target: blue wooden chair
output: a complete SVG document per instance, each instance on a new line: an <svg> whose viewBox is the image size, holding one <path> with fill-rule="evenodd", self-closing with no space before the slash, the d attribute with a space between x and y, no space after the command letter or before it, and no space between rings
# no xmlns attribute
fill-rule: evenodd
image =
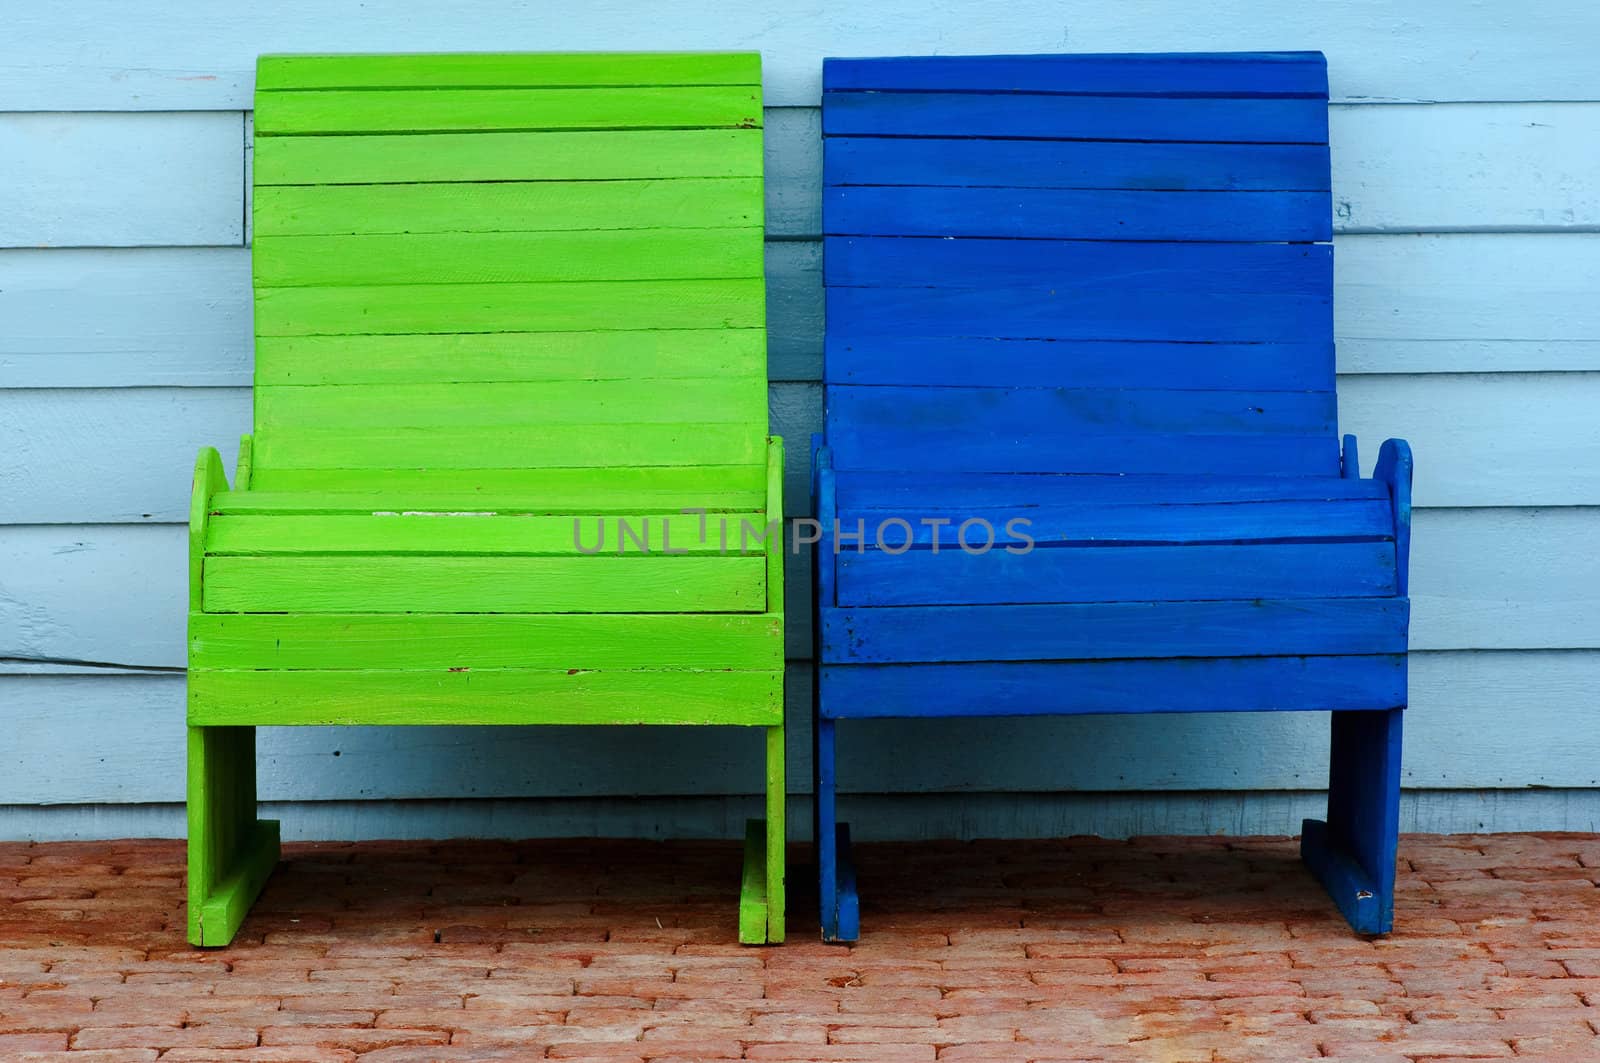
<svg viewBox="0 0 1600 1063"><path fill-rule="evenodd" d="M814 440L813 493L824 536L817 549L816 813L823 937L855 940L860 916L846 824L837 822L835 752L837 722L864 718L1292 710L1333 712L1328 819L1304 823L1302 855L1357 932L1391 929L1406 672L1411 456L1403 440L1384 443L1372 479L1359 478L1354 437L1336 438L1326 67L1320 53L834 59L824 64L826 356L826 433Z"/></svg>

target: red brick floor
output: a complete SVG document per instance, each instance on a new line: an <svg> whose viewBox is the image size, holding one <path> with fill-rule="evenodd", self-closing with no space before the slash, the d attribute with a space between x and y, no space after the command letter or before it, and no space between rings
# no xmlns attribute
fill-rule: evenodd
<svg viewBox="0 0 1600 1063"><path fill-rule="evenodd" d="M1238 1061L1600 1058L1600 836L1406 837L1395 936L1380 942L1352 937L1299 864L1288 839L1161 839L859 846L865 938L853 949L818 944L804 865L795 867L789 945L759 950L735 945L736 846L566 841L294 845L233 947L198 952L183 943L181 843L0 844L0 1061L270 1060L274 1061L719 1060L1012 1063L1076 1060Z"/></svg>

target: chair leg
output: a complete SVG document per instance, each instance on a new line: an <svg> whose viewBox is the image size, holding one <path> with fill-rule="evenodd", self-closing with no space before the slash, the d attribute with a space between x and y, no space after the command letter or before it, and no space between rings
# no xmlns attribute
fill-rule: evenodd
<svg viewBox="0 0 1600 1063"><path fill-rule="evenodd" d="M1387 934L1392 928L1398 838L1403 710L1333 712L1328 821L1306 820L1303 825L1302 857L1323 884L1353 929L1362 934Z"/></svg>
<svg viewBox="0 0 1600 1063"><path fill-rule="evenodd" d="M197 946L225 946L232 940L279 858L279 823L256 818L255 730L251 727L189 727L187 799L188 833L188 941Z"/></svg>
<svg viewBox="0 0 1600 1063"><path fill-rule="evenodd" d="M859 920L853 867L850 861L848 826L838 821L836 803L836 721L818 716L814 723L815 747L814 754L815 802L814 835L818 869L818 892L822 938L825 942L848 943L859 937Z"/></svg>
<svg viewBox="0 0 1600 1063"><path fill-rule="evenodd" d="M782 725L766 729L766 763L765 820L748 820L746 827L744 870L740 897L739 938L742 944L778 944L784 940L786 896L786 764L785 733Z"/></svg>

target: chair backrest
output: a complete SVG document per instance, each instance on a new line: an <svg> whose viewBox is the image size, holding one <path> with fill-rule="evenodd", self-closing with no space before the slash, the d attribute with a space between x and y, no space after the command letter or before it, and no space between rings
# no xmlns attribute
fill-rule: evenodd
<svg viewBox="0 0 1600 1063"><path fill-rule="evenodd" d="M1275 475L1324 475L1338 472L1331 307L1332 262L1325 62L1320 53L1153 55L1067 55L827 60L824 65L826 354L827 437L839 469Z"/></svg>
<svg viewBox="0 0 1600 1063"><path fill-rule="evenodd" d="M766 413L760 59L756 54L477 54L262 57L258 65L254 150L255 481L258 486L335 488L384 478L516 469L765 466Z"/></svg>

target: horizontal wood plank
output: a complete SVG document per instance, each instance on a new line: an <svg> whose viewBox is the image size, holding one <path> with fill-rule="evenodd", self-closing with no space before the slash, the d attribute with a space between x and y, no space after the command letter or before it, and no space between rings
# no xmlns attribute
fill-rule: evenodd
<svg viewBox="0 0 1600 1063"><path fill-rule="evenodd" d="M985 552L915 550L897 555L878 550L843 550L837 559L836 602L842 606L989 605L1113 601L1178 601L1338 597L1361 598L1393 596L1396 592L1394 545L1388 542L1104 547L1058 546L1023 552L1025 544L997 528L994 546Z"/></svg>
<svg viewBox="0 0 1600 1063"><path fill-rule="evenodd" d="M1075 435L1193 433L1197 435L1260 434L1295 436L1334 435L1335 397L1331 391L1239 392L1212 390L1033 388L829 385L825 393L830 444L836 431L858 441L886 433L916 434L926 446L942 433L954 441L964 436L1030 436L1068 438Z"/></svg>
<svg viewBox="0 0 1600 1063"><path fill-rule="evenodd" d="M207 555L276 556L321 555L444 556L571 556L583 554L687 554L707 556L763 552L759 536L766 523L761 512L728 514L702 520L699 515L648 513L558 516L500 514L492 511L432 511L414 509L354 515L216 515L209 521L205 545ZM741 542L740 531L744 524L755 530Z"/></svg>
<svg viewBox="0 0 1600 1063"><path fill-rule="evenodd" d="M401 284L331 288L258 288L255 321L258 336L285 336L323 334L458 333L470 328L484 332L554 331L630 328L762 328L763 285L759 279L738 280L618 281L600 283L556 282L541 284Z"/></svg>
<svg viewBox="0 0 1600 1063"><path fill-rule="evenodd" d="M1111 295L1126 290L1193 290L1211 293L1271 293L1326 294L1333 281L1333 249L1330 245L1066 240L854 236L824 239L824 281L828 286L886 288L908 287L963 288L1034 287L1099 289Z"/></svg>
<svg viewBox="0 0 1600 1063"><path fill-rule="evenodd" d="M276 670L260 671L197 670L189 677L188 720L191 725L457 724L468 721L480 724L720 724L766 726L782 722L782 672L629 670L621 671L503 669L359 671Z"/></svg>
<svg viewBox="0 0 1600 1063"><path fill-rule="evenodd" d="M650 555L644 556L512 557L277 557L207 556L203 580L203 608L208 612L241 613L284 612L327 613L403 612L540 613L577 612L762 612L766 606L765 565L763 557Z"/></svg>
<svg viewBox="0 0 1600 1063"><path fill-rule="evenodd" d="M518 333L398 334L363 336L262 337L256 344L256 386L517 382L556 381L676 380L731 377L760 380L767 353L764 329L701 329Z"/></svg>
<svg viewBox="0 0 1600 1063"><path fill-rule="evenodd" d="M1329 188L1329 158L1327 145L1157 143L1117 141L1002 140L971 138L830 137L825 147L822 180L825 187L886 185L903 186L1083 189L1137 188L1155 191L1318 191Z"/></svg>
<svg viewBox="0 0 1600 1063"><path fill-rule="evenodd" d="M1068 54L920 56L880 59L828 58L823 63L824 91L904 92L911 91L1249 97L1326 96L1327 85L1326 61L1320 52L1291 52L1131 54Z"/></svg>
<svg viewBox="0 0 1600 1063"><path fill-rule="evenodd" d="M1331 391L1334 386L1334 347L1333 343L1185 343L1173 341L1105 341L875 335L835 336L826 343L825 379L829 385L983 387L1001 379L1018 388L1141 388L1158 381L1163 388L1235 391Z"/></svg>
<svg viewBox="0 0 1600 1063"><path fill-rule="evenodd" d="M823 190L824 232L828 235L855 235L1080 239L1100 240L1321 241L1332 239L1332 228L1327 193L1308 192L1085 190L1079 189L834 186Z"/></svg>
<svg viewBox="0 0 1600 1063"><path fill-rule="evenodd" d="M1026 509L1036 507L1086 506L1096 510L1114 506L1253 504L1265 502L1313 502L1388 501L1387 486L1372 481L1331 477L1214 476L1156 475L1147 476L1004 473L961 474L946 470L882 472L841 470L835 478L836 504L840 512L862 513L939 509Z"/></svg>
<svg viewBox="0 0 1600 1063"><path fill-rule="evenodd" d="M885 717L1022 716L1057 713L1245 712L1283 710L1381 710L1406 704L1406 658L1402 655L1376 655L1095 661L823 666L821 714L838 720Z"/></svg>
<svg viewBox="0 0 1600 1063"><path fill-rule="evenodd" d="M469 55L430 52L395 54L262 55L256 67L256 89L357 89L501 87L548 87L760 85L760 56L753 52L528 52L488 53L479 51Z"/></svg>
<svg viewBox="0 0 1600 1063"><path fill-rule="evenodd" d="M759 177L761 173L761 130L731 130L528 132L442 134L377 134L357 137L341 136L266 137L255 144L253 180L259 186L284 185L505 181L556 181L689 178Z"/></svg>
<svg viewBox="0 0 1600 1063"><path fill-rule="evenodd" d="M446 669L460 667L484 669L728 669L776 672L784 667L780 623L771 614L559 614L555 615L411 614L195 614L190 615L188 645L192 666L204 669Z"/></svg>
<svg viewBox="0 0 1600 1063"><path fill-rule="evenodd" d="M715 229L651 229L548 233L390 234L347 236L257 236L252 269L257 286L339 287L394 284L452 284L762 278L763 242L760 228L719 228Z"/></svg>
<svg viewBox="0 0 1600 1063"><path fill-rule="evenodd" d="M1171 290L1053 287L1046 284L988 289L830 288L825 293L829 332L847 338L887 335L1024 339L1137 340L1201 343L1216 342L1319 343L1332 339L1331 296L1310 294L1218 293L1187 291L1175 282Z"/></svg>
<svg viewBox="0 0 1600 1063"><path fill-rule="evenodd" d="M765 436L761 425L716 423L632 424L571 422L558 424L451 428L369 427L299 427L289 433L264 434L256 441L255 454L258 469L330 470L329 479L342 483L361 479L336 470L436 470L521 469L540 466L575 468L637 466L748 465L759 461L765 452ZM267 478L262 485L305 488L308 480L297 476L288 481Z"/></svg>
<svg viewBox="0 0 1600 1063"><path fill-rule="evenodd" d="M824 99L823 134L853 136L1021 138L1146 141L1326 144L1328 140L1327 108L1324 98L1145 98L1124 96L871 91L867 92L829 92Z"/></svg>
<svg viewBox="0 0 1600 1063"><path fill-rule="evenodd" d="M1592 99L1592 69L1586 43L1600 27L1592 6L1580 0L1552 0L1533 17L1510 18L1498 7L1464 7L1451 0L1417 0L1399 21L1389 8L1328 9L1253 2L1216 10L1197 20L1192 3L1162 0L1134 9L1104 7L1077 12L1069 38L1063 38L1062 9L1048 0L1022 0L1007 7L1004 20L980 19L966 7L933 18L925 4L886 0L865 19L857 9L829 8L797 21L791 9L762 4L694 12L677 19L622 19L612 8L572 9L551 30L546 46L567 49L703 49L708 40L733 41L762 52L768 95L786 105L815 105L820 89L824 55L930 55L942 52L1029 53L1052 48L1102 52L1168 52L1272 49L1286 42L1308 42L1332 56L1332 91L1340 98L1429 100ZM507 48L507 28L527 17L527 9L509 0L475 0L465 10L409 5L380 21L358 4L290 8L233 3L206 21L180 10L132 23L115 0L85 0L79 7L19 22L0 45L0 93L17 109L164 110L247 107L263 42L286 52L495 52Z"/></svg>
<svg viewBox="0 0 1600 1063"><path fill-rule="evenodd" d="M1405 652L1408 602L1397 598L1312 599L1197 602L1140 602L877 609L824 607L820 613L821 661L840 664L959 661L1012 661L1125 658L1396 654Z"/></svg>
<svg viewBox="0 0 1600 1063"><path fill-rule="evenodd" d="M739 375L662 380L628 379L526 382L280 385L258 386L254 393L256 432L265 438L304 428L461 428L518 425L611 424L615 425L708 423L750 425L753 434L765 436L766 386L752 371Z"/></svg>
<svg viewBox="0 0 1600 1063"><path fill-rule="evenodd" d="M253 190L253 226L256 237L494 232L540 232L683 228L750 228L762 225L761 179L752 177L621 181L515 181L365 185L301 185L265 186Z"/></svg>
<svg viewBox="0 0 1600 1063"><path fill-rule="evenodd" d="M0 189L0 248L239 244L243 239L241 199L244 171L242 118L236 111L198 114L134 114L0 113L0 158L7 160L4 184Z"/></svg>
<svg viewBox="0 0 1600 1063"><path fill-rule="evenodd" d="M982 542L985 524L996 534L1013 527L1039 544L1075 543L1082 544L1144 543L1156 544L1375 539L1394 537L1393 507L1387 497L1367 500L1267 501L1048 504L984 507L960 506L914 510L888 503L874 503L872 509L840 511L841 528L866 527L869 546L896 551L904 546L952 548L964 542ZM969 521L981 522L964 532L961 527Z"/></svg>
<svg viewBox="0 0 1600 1063"><path fill-rule="evenodd" d="M503 513L542 514L657 512L699 507L712 511L760 510L765 498L765 467L752 465L645 466L573 468L447 469L388 469L370 472L282 468L257 469L252 476L252 490L221 492L212 498L211 512L225 514L365 513L401 510L490 510Z"/></svg>
<svg viewBox="0 0 1600 1063"><path fill-rule="evenodd" d="M691 87L469 88L424 87L396 89L257 91L254 103L257 136L551 130L759 128L762 120L760 89L752 86L695 86Z"/></svg>

